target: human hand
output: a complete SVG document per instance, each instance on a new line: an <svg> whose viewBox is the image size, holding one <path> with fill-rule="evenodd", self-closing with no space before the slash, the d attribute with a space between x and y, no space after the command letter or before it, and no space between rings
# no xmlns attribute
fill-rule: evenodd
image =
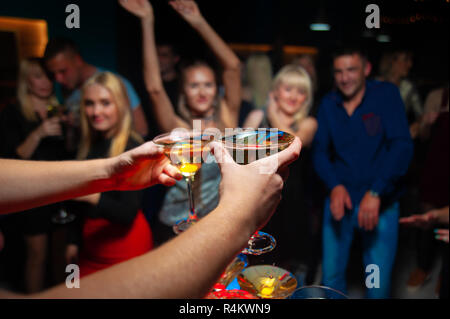
<svg viewBox="0 0 450 319"><path fill-rule="evenodd" d="M381 201L379 197L370 195L370 192L367 192L361 201L359 207L358 216L358 220L359 226L367 231L371 231L377 226L379 219L379 212Z"/></svg>
<svg viewBox="0 0 450 319"><path fill-rule="evenodd" d="M172 165L167 157L163 154L163 150L152 142L148 142L140 146L115 157L107 159L108 163L107 165L108 175L112 183L111 189L118 190L133 190L140 189L154 185L158 183L168 186L174 185L177 180L181 180L182 176L178 169Z"/></svg>
<svg viewBox="0 0 450 319"><path fill-rule="evenodd" d="M421 228L426 229L430 228L433 224L437 222L437 210L432 210L424 214L418 214L406 217L401 218L399 219L399 223L407 226L412 226Z"/></svg>
<svg viewBox="0 0 450 319"><path fill-rule="evenodd" d="M44 120L40 126L38 127L37 131L36 131L39 137L40 138L44 138L50 136L61 136L62 134L62 130L59 117L55 116Z"/></svg>
<svg viewBox="0 0 450 319"><path fill-rule="evenodd" d="M74 244L69 244L66 248L65 257L66 263L69 264L75 264L78 262L79 250L78 246Z"/></svg>
<svg viewBox="0 0 450 319"><path fill-rule="evenodd" d="M153 21L154 19L153 7L152 6L148 0L119 0L119 4L125 9L128 11L141 19L149 19Z"/></svg>
<svg viewBox="0 0 450 319"><path fill-rule="evenodd" d="M174 0L169 2L169 3L174 10L185 20L190 24L193 25L203 22L204 19L195 1L191 0Z"/></svg>
<svg viewBox="0 0 450 319"><path fill-rule="evenodd" d="M74 201L85 202L94 205L94 206L98 204L100 200L101 193L94 193L96 194L92 194L79 197L73 199Z"/></svg>
<svg viewBox="0 0 450 319"><path fill-rule="evenodd" d="M449 229L436 229L435 232L436 234L435 239L440 240L448 244L449 242Z"/></svg>
<svg viewBox="0 0 450 319"><path fill-rule="evenodd" d="M342 185L336 185L332 190L330 196L330 209L333 217L336 221L340 221L343 217L345 213L345 208L352 209L352 204L350 196L346 188Z"/></svg>
<svg viewBox="0 0 450 319"><path fill-rule="evenodd" d="M297 159L300 153L301 147L301 143L299 138L295 138L292 144L286 149L276 154L253 162L247 165L238 165L233 159L221 143L211 143L211 150L220 166L222 177L220 188L220 201L219 205L229 205L235 207L232 211L236 212L235 218L244 218L246 222L251 224L253 229L258 229L264 226L270 218L279 202L281 198L281 193L283 186L283 181L287 178L288 172L288 165ZM266 170L268 166L275 168L270 171Z"/></svg>

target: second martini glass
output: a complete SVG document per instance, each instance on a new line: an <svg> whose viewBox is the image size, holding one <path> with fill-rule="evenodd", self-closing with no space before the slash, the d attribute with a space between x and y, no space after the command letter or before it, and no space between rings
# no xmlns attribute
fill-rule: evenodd
<svg viewBox="0 0 450 319"><path fill-rule="evenodd" d="M294 141L295 137L290 134L276 129L261 128L257 129L236 129L221 139L224 146L233 158L236 163L244 165L277 153L285 149ZM260 255L272 251L276 245L276 239L271 235L261 231L257 231L248 241L248 247L244 248L243 253L253 255ZM269 171L274 168L269 166L265 168ZM261 173L268 173L262 170Z"/></svg>
<svg viewBox="0 0 450 319"><path fill-rule="evenodd" d="M178 234L188 229L193 224L199 220L195 210L195 206L193 190L192 186L196 172L200 169L207 152L209 152L209 142L212 141L212 137L193 130L189 131L184 130L176 131L159 135L152 140L158 146L164 148L164 153L170 160L172 164L178 168L184 177L187 184L187 190L190 210L187 218L176 223L173 227L174 232Z"/></svg>

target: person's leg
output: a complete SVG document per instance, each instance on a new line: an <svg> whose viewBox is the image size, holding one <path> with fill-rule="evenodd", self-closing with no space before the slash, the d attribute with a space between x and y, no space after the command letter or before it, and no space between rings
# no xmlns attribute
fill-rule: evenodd
<svg viewBox="0 0 450 319"><path fill-rule="evenodd" d="M322 269L323 273L322 281L323 285L336 289L346 294L347 287L346 280L346 271L353 235L352 216L351 212L346 212L346 213L340 222L336 221L331 214L329 197L327 198L324 207L323 228L322 237L323 259Z"/></svg>
<svg viewBox="0 0 450 319"><path fill-rule="evenodd" d="M27 257L26 255L25 274L25 281L26 289L27 293L34 293L43 290L44 286L45 274L47 251L47 234L43 234L31 235L25 236L26 249Z"/></svg>
<svg viewBox="0 0 450 319"><path fill-rule="evenodd" d="M363 241L363 259L365 267L369 265L375 265L379 271L379 287L367 288L367 298L390 298L391 280L391 275L396 255L398 238L399 204L396 202L379 214L379 221L377 227L372 231L362 231ZM367 274L367 275L376 274L373 272Z"/></svg>

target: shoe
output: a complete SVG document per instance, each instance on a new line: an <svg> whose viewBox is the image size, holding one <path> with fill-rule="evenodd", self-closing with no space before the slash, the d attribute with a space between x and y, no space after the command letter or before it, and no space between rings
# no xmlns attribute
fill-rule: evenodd
<svg viewBox="0 0 450 319"><path fill-rule="evenodd" d="M431 278L431 274L426 272L420 268L416 268L416 269L412 271L407 282L407 288L408 292L412 292L411 293L416 291L423 286L425 282L429 280Z"/></svg>

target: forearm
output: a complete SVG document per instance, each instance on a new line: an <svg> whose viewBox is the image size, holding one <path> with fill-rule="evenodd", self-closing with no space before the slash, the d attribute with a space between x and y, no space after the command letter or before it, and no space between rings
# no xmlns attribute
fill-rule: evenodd
<svg viewBox="0 0 450 319"><path fill-rule="evenodd" d="M195 24L192 24L192 26L206 42L208 46L219 60L224 70L240 70L240 60L232 50L223 40L210 25L203 17L200 21Z"/></svg>
<svg viewBox="0 0 450 319"><path fill-rule="evenodd" d="M40 206L96 192L107 191L112 188L112 182L108 180L108 173L105 161L111 161L112 159L91 160L89 163L76 161L58 162L35 162L1 159L0 164L1 171L0 178L0 184L9 186L0 188L0 213L5 213L24 210L33 207Z"/></svg>
<svg viewBox="0 0 450 319"><path fill-rule="evenodd" d="M196 225L159 248L149 253L112 267L82 279L80 283L80 289L68 289L63 285L36 296L40 298L197 298L203 298L221 275L227 265L244 246L255 229L244 219L239 216L245 214L236 214L237 207L219 205L215 210L199 221Z"/></svg>
<svg viewBox="0 0 450 319"><path fill-rule="evenodd" d="M42 137L40 135L38 130L36 130L31 133L28 136L23 143L19 145L16 149L16 154L22 159L27 159L31 158L31 157L39 145Z"/></svg>
<svg viewBox="0 0 450 319"><path fill-rule="evenodd" d="M142 31L143 60L144 70L144 79L146 87L152 102L154 113L160 128L163 132L167 132L177 127L177 117L171 104L170 100L165 91L161 78L159 64L157 57L154 32L154 22L149 19L141 19Z"/></svg>

